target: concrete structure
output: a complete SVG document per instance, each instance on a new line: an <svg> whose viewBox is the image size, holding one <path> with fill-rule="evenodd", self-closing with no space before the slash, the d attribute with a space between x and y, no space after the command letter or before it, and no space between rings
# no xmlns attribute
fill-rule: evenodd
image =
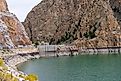
<svg viewBox="0 0 121 81"><path fill-rule="evenodd" d="M121 47L104 47L102 48L79 48L79 53L82 54L117 54L121 53Z"/></svg>
<svg viewBox="0 0 121 81"><path fill-rule="evenodd" d="M76 46L72 46L58 45L42 45L38 46L40 56L43 57L48 56L46 57L52 56L56 56L69 55L77 55L78 53L78 48L74 47Z"/></svg>

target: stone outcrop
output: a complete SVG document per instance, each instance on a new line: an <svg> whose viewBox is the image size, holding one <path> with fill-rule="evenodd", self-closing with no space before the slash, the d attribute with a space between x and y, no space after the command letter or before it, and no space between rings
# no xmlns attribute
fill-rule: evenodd
<svg viewBox="0 0 121 81"><path fill-rule="evenodd" d="M0 46L1 50L3 48L14 48L18 46L19 45L30 45L31 43L32 42L28 39L30 38L28 37L26 32L25 31L24 27L21 23L16 17L15 15L9 12L6 1L4 0L0 0Z"/></svg>
<svg viewBox="0 0 121 81"><path fill-rule="evenodd" d="M33 42L40 41L46 41L50 43L51 44L75 44L80 47L101 47L120 46L121 44L121 31L120 18L121 20L120 13L120 0L43 0L41 3L34 7L28 15L24 22L24 25L26 30L29 35L29 36Z"/></svg>
<svg viewBox="0 0 121 81"><path fill-rule="evenodd" d="M0 11L8 11L8 7L6 1L4 0L0 0Z"/></svg>

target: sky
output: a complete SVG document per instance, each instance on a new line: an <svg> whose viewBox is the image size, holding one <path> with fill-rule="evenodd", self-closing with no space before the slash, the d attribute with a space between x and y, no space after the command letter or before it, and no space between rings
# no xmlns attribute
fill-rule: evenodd
<svg viewBox="0 0 121 81"><path fill-rule="evenodd" d="M30 12L32 8L41 2L41 0L6 0L9 8L9 11L15 14L21 22L23 22L29 12Z"/></svg>

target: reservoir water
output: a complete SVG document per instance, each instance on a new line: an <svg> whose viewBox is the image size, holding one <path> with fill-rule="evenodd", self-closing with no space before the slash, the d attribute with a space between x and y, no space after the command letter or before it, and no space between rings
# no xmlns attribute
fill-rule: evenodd
<svg viewBox="0 0 121 81"><path fill-rule="evenodd" d="M32 60L24 63L20 65L19 65L18 69L26 73L33 73L37 75L38 75L40 81L121 81L121 55L84 55L82 56L78 56L68 57L70 56L58 57L58 58L56 57L44 58Z"/></svg>

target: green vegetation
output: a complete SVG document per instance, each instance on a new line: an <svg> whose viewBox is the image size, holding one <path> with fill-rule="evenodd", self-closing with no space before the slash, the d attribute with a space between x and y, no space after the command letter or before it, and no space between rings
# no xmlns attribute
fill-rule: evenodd
<svg viewBox="0 0 121 81"><path fill-rule="evenodd" d="M1 57L0 59L0 69L1 67L0 72L0 81L17 81L19 80L10 73L7 73L8 68L5 64L3 59Z"/></svg>
<svg viewBox="0 0 121 81"><path fill-rule="evenodd" d="M97 22L93 25L95 26L91 26L90 24L89 31L85 33L84 32L84 36L87 38L91 39L96 37L95 33L97 29L97 27L98 27L100 23L97 23Z"/></svg>
<svg viewBox="0 0 121 81"><path fill-rule="evenodd" d="M29 75L25 77L25 80L33 81L37 81L37 79L38 79L36 75L32 74L29 74Z"/></svg>
<svg viewBox="0 0 121 81"><path fill-rule="evenodd" d="M58 38L57 44L60 44L72 39L74 39L74 36L70 33L72 32L65 32L64 36L63 34L59 40Z"/></svg>
<svg viewBox="0 0 121 81"><path fill-rule="evenodd" d="M96 37L95 33L90 31L85 33L84 32L84 36L87 38L90 38L91 39L95 37Z"/></svg>
<svg viewBox="0 0 121 81"><path fill-rule="evenodd" d="M39 44L39 41L35 41L31 42L33 43L36 48Z"/></svg>
<svg viewBox="0 0 121 81"><path fill-rule="evenodd" d="M1 70L0 73L0 81L20 81L18 79L11 74L9 73L4 72L4 70Z"/></svg>
<svg viewBox="0 0 121 81"><path fill-rule="evenodd" d="M0 58L0 66L3 66L4 65L4 61Z"/></svg>
<svg viewBox="0 0 121 81"><path fill-rule="evenodd" d="M8 69L6 65L5 67L4 61L1 57L0 59L0 68L1 66L3 70L7 70Z"/></svg>

